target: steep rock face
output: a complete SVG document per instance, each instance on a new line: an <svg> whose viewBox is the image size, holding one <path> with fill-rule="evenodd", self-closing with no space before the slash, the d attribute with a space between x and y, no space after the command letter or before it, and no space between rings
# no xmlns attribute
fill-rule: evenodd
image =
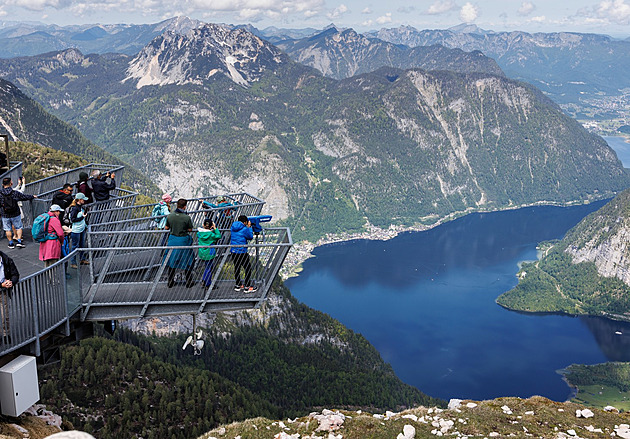
<svg viewBox="0 0 630 439"><path fill-rule="evenodd" d="M605 277L615 277L630 285L630 191L626 190L620 194L612 201L603 208L591 215L568 234L566 240L570 243L565 251L572 256L573 263L592 262L596 265L598 273Z"/></svg>
<svg viewBox="0 0 630 439"><path fill-rule="evenodd" d="M456 49L450 49L437 45L429 47L404 47L359 34L352 29L340 30L332 27L317 35L297 40L288 40L277 43L279 47L287 52L292 59L321 71L325 76L341 79L376 70L381 67L410 68L421 68L429 70L449 70L461 72L482 72L503 75L502 71L495 62L478 51L469 53Z"/></svg>
<svg viewBox="0 0 630 439"><path fill-rule="evenodd" d="M185 35L168 32L155 39L138 54L130 63L125 80L137 80L136 87L140 88L148 85L185 84L190 83L201 84L217 73L225 75L239 85L246 86L260 78L265 69L274 68L271 64L280 64L283 60L284 56L278 49L243 29L233 30L227 26L208 24L191 31Z"/></svg>

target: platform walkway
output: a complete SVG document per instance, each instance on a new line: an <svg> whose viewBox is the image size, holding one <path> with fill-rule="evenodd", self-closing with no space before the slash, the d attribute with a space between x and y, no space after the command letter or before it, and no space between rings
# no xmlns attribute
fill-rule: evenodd
<svg viewBox="0 0 630 439"><path fill-rule="evenodd" d="M132 199L125 194L105 204L98 205L97 223L89 226L87 248L81 250L80 258L90 262L74 268L71 260L79 251L74 251L54 265L45 269L38 257L39 246L25 229L26 249L7 249L6 240L0 240L0 248L15 260L22 278L13 289L8 303L10 332L0 336L0 357L10 353L27 352L39 356L44 352L51 339L69 337L75 329L89 322L255 308L264 301L292 245L291 233L287 228L264 228L247 247L253 270L252 280L259 289L254 293L234 292L234 273L230 255L229 226L234 218L241 214L252 216L261 214L264 202L248 194L228 194L230 199L238 203L230 209L211 209L203 206L204 198L190 200L190 214L196 229L208 215L221 224L222 240L215 246L216 254L212 266L211 282L205 274L205 262L197 259L196 233L192 233L194 245L186 247L165 247L167 231L155 230L155 223L149 215L153 205L135 206L127 204ZM168 286L168 261L175 252L183 252L191 263L189 273L177 269L174 285ZM35 182L27 187L43 189L50 196L79 171L74 170L61 177L52 177L53 182ZM49 204L40 199L23 207L26 223L31 224L35 213L47 210ZM123 170L116 169L117 181ZM97 167L110 165L87 165Z"/></svg>

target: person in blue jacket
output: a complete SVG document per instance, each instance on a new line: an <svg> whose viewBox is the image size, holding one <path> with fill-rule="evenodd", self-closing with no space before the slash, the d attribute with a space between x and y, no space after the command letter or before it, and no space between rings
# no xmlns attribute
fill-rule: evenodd
<svg viewBox="0 0 630 439"><path fill-rule="evenodd" d="M253 239L253 231L250 222L246 215L241 215L231 226L230 244L238 247L232 247L230 251L234 265L235 285L234 290L238 292L243 291L247 293L252 293L257 291L257 287L251 284L252 267L250 262L247 248L242 246L247 245L249 240ZM242 267L245 271L245 276L244 283L241 283L241 271Z"/></svg>

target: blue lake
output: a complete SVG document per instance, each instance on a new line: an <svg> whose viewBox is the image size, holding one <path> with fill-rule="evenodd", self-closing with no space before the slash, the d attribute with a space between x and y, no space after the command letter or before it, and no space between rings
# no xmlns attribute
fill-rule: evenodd
<svg viewBox="0 0 630 439"><path fill-rule="evenodd" d="M608 361L630 361L630 325L597 318L525 314L509 311L494 302L499 295L515 286L519 262L536 259L536 245L542 241L561 237L585 216L606 203L599 202L588 205L563 208L547 206L484 214L472 214L425 232L407 233L385 242L360 240L320 247L315 250L315 257L305 262L301 275L286 282L293 295L313 308L326 312L369 340L402 380L433 396L444 398L469 398L479 400L504 396L527 397L538 394L559 401L567 399L571 391L556 371L573 363L592 364Z"/></svg>
<svg viewBox="0 0 630 439"><path fill-rule="evenodd" d="M586 215L605 204L600 202L578 207L539 207L486 214L472 214L425 232L407 233L385 242L360 240L320 247L315 250L315 258L306 261L301 275L286 282L292 294L309 306L327 313L366 337L392 366L401 379L430 395L445 398L487 399L502 396L521 396L542 395L555 400L565 400L571 391L555 371L574 363L592 364L611 360L630 361L630 325L594 318L579 318L567 316L522 314L506 310L494 303L497 296L515 286L519 261L536 259L536 244L541 241L560 237Z"/></svg>

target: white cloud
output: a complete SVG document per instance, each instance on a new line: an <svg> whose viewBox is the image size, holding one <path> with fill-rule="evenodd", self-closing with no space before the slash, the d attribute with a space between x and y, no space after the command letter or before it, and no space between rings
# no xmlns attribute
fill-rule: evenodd
<svg viewBox="0 0 630 439"><path fill-rule="evenodd" d="M26 9L39 11L49 7L54 8L59 8L67 5L70 2L59 0L9 0L4 2L4 5L13 5L21 7Z"/></svg>
<svg viewBox="0 0 630 439"><path fill-rule="evenodd" d="M543 14L543 16L536 16L532 17L527 21L537 23L542 23L546 22L546 18Z"/></svg>
<svg viewBox="0 0 630 439"><path fill-rule="evenodd" d="M368 7L367 7L363 9L361 13L364 14L371 14L372 12L372 10Z"/></svg>
<svg viewBox="0 0 630 439"><path fill-rule="evenodd" d="M362 23L362 26L372 26L374 24L373 20L369 19L371 20L367 20Z"/></svg>
<svg viewBox="0 0 630 439"><path fill-rule="evenodd" d="M630 24L630 5L626 3L626 0L604 0L594 7L592 13L586 14L591 18L598 18L611 23L623 25L627 25Z"/></svg>
<svg viewBox="0 0 630 439"><path fill-rule="evenodd" d="M381 16L376 19L376 23L381 24L391 23L392 21L392 14L389 12Z"/></svg>
<svg viewBox="0 0 630 439"><path fill-rule="evenodd" d="M518 10L518 14L522 16L525 16L531 14L536 8L536 7L532 2L528 1L524 1L521 5Z"/></svg>
<svg viewBox="0 0 630 439"><path fill-rule="evenodd" d="M346 6L347 5L341 4L331 12L327 14L326 14L328 18L332 20L337 19L349 11L348 7Z"/></svg>
<svg viewBox="0 0 630 439"><path fill-rule="evenodd" d="M435 15L444 13L456 9L457 5L455 4L454 0L437 0L427 9L426 13L431 15Z"/></svg>
<svg viewBox="0 0 630 439"><path fill-rule="evenodd" d="M479 8L468 1L460 10L460 18L463 22L468 23L474 22L477 18L479 14Z"/></svg>

